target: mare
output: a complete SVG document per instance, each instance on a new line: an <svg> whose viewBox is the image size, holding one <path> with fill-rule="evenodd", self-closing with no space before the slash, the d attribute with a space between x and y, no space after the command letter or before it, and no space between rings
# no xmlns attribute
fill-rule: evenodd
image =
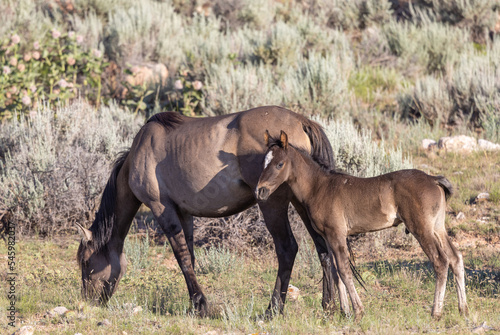
<svg viewBox="0 0 500 335"><path fill-rule="evenodd" d="M267 131L265 135L265 141L268 148L265 158L263 170L255 190L257 199L265 201L284 184L289 186L298 202L305 208L312 226L326 241L335 258L337 268L350 296L356 319L360 319L365 311L356 291L348 264L348 247L345 240L348 235L377 231L404 223L408 231L414 235L431 262L437 276L432 316L437 319L441 317L449 265L454 274L458 299L458 309L463 314L468 314L466 299L463 257L450 240L445 229L446 200L452 193L452 186L446 178L441 176L431 176L421 171L413 169L397 171L370 178L360 178L333 171L328 171L301 149L288 142L288 134L282 130L279 139L273 140Z"/></svg>
<svg viewBox="0 0 500 335"><path fill-rule="evenodd" d="M93 223L89 229L76 224L82 238L77 254L82 280L82 293L85 298L101 304L107 303L125 272L127 263L123 248L132 221L141 204L145 204L149 208L168 239L185 278L190 298L196 312L201 316L207 315L207 301L195 276L193 245L193 216L222 217L240 212L255 204L254 190L261 172L264 155L267 149L262 140L263 128L277 135L280 129L284 129L295 137L293 144L316 159L321 159L333 168L333 155L331 146L322 128L316 123L300 115L280 107L266 106L228 115L204 118L189 118L173 112L166 112L153 115L137 134L130 149L119 156L115 163L103 193L99 209ZM273 239L279 266L276 280L270 303L266 314L270 316L283 310L291 273L298 247L291 230L287 214L289 203L293 203L312 237L322 265L323 273L323 307L334 309L334 285L338 285L341 308L345 313L349 309L345 287L339 279L334 262L322 237L312 228L305 210L296 200L287 186L279 188L265 203L259 203L266 225Z"/></svg>

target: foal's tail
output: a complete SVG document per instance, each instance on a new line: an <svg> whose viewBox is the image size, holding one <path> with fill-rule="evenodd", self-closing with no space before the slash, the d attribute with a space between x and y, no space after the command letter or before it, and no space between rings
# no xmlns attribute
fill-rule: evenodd
<svg viewBox="0 0 500 335"><path fill-rule="evenodd" d="M120 153L114 164L109 178L101 198L101 202L93 223L90 228L93 237L92 240L93 246L96 251L100 250L110 239L113 229L114 224L116 220L115 209L117 193L117 184L116 186L117 177L130 151L125 151Z"/></svg>
<svg viewBox="0 0 500 335"><path fill-rule="evenodd" d="M453 187L451 183L448 179L443 176L437 176L435 177L434 177L438 185L444 190L445 194L445 199L448 200L449 198L453 193Z"/></svg>

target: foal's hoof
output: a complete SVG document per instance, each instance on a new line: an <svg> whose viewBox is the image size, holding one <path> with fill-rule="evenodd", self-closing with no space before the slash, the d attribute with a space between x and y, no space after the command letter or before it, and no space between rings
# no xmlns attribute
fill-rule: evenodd
<svg viewBox="0 0 500 335"><path fill-rule="evenodd" d="M461 308L459 306L459 312L462 316L467 317L469 316L469 310L467 305L465 305L465 306Z"/></svg>
<svg viewBox="0 0 500 335"><path fill-rule="evenodd" d="M434 312L431 314L432 318L436 321L439 321L441 319L442 315L442 313L441 312L437 313L439 312Z"/></svg>

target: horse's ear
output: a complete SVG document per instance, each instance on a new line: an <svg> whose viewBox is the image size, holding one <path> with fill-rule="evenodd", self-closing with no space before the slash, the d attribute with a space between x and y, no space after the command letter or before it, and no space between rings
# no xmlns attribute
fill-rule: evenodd
<svg viewBox="0 0 500 335"><path fill-rule="evenodd" d="M86 243L92 241L92 232L84 227L78 223L75 223L75 224L82 239L82 241Z"/></svg>
<svg viewBox="0 0 500 335"><path fill-rule="evenodd" d="M270 136L268 130L266 130L264 136L265 144L267 148L269 146L269 142Z"/></svg>
<svg viewBox="0 0 500 335"><path fill-rule="evenodd" d="M280 136L280 140L284 149L286 150L288 146L288 137L286 133L282 130L281 131Z"/></svg>

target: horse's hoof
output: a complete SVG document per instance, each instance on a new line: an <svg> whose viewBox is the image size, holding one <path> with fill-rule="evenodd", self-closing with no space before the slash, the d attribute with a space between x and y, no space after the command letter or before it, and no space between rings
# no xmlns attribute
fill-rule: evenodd
<svg viewBox="0 0 500 335"><path fill-rule="evenodd" d="M207 301L204 295L202 294L197 294L193 299L193 305L197 315L203 318L209 316L208 310L209 310Z"/></svg>

